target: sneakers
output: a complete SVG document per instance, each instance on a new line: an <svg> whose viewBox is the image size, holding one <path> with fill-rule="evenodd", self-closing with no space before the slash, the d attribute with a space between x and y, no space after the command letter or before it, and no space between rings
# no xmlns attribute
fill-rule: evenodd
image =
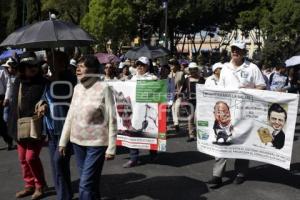
<svg viewBox="0 0 300 200"><path fill-rule="evenodd" d="M196 141L196 138L194 137L190 137L185 141L190 142Z"/></svg>
<svg viewBox="0 0 300 200"><path fill-rule="evenodd" d="M28 187L16 193L16 198L21 198L31 195L35 192L35 189L32 187Z"/></svg>
<svg viewBox="0 0 300 200"><path fill-rule="evenodd" d="M129 168L137 166L139 163L138 161L132 161L130 160L124 164L123 167L124 168Z"/></svg>
<svg viewBox="0 0 300 200"><path fill-rule="evenodd" d="M233 183L239 185L237 184L241 184L245 181L245 177L243 176L236 176L236 177L233 182Z"/></svg>
<svg viewBox="0 0 300 200"><path fill-rule="evenodd" d="M221 186L222 184L222 178L221 177L213 176L212 179L207 182L210 186L212 188L216 188Z"/></svg>

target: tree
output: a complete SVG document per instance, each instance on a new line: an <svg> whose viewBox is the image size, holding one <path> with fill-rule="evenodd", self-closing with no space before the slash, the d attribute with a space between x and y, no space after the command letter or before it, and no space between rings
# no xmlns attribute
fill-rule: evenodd
<svg viewBox="0 0 300 200"><path fill-rule="evenodd" d="M51 12L57 14L60 19L67 21L69 21L75 24L79 25L81 20L85 14L88 10L88 7L90 0L42 0L42 11L46 17L50 11Z"/></svg>
<svg viewBox="0 0 300 200"><path fill-rule="evenodd" d="M26 16L27 20L26 19L27 23L28 24L32 24L32 23L40 20L41 18L41 4L40 0L27 0L26 6L27 8L27 18Z"/></svg>
<svg viewBox="0 0 300 200"><path fill-rule="evenodd" d="M12 0L10 4L10 9L9 16L6 28L6 33L9 34L14 31L18 28L22 26L22 22L23 16L21 16L25 13L22 13L22 2L23 4L22 0Z"/></svg>
<svg viewBox="0 0 300 200"><path fill-rule="evenodd" d="M0 40L1 42L4 38L5 40L6 33L6 29L7 23L9 16L10 5L5 1L0 1L0 25L1 29L0 34Z"/></svg>
<svg viewBox="0 0 300 200"><path fill-rule="evenodd" d="M110 1L102 0L91 0L89 6L89 11L84 17L81 22L81 25L97 39L99 43L99 47L101 50L105 50L106 44L111 38L112 41L112 49L117 50L122 42L128 40L136 26L136 22L133 17L133 11L129 0L114 0Z"/></svg>

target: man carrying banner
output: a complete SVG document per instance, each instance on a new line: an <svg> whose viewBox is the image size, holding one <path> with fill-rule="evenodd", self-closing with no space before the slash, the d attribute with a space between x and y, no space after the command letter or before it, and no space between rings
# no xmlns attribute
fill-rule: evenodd
<svg viewBox="0 0 300 200"><path fill-rule="evenodd" d="M135 65L136 63L137 74L133 76L131 80L135 81L140 80L157 80L157 77L149 72L150 61L149 60L147 57L141 57L136 61ZM139 149L130 148L130 152L129 154L130 160L124 164L123 163L123 168L129 168L137 166L139 163ZM156 157L157 153L156 151L152 150L150 150L150 155L152 158Z"/></svg>
<svg viewBox="0 0 300 200"><path fill-rule="evenodd" d="M221 72L219 84L221 88L222 87L230 89L244 88L261 89L265 89L266 85L263 77L258 67L244 58L246 51L246 44L242 42L236 42L231 45L231 59L229 63L224 64ZM227 158L216 158L213 169L213 175L212 179L208 183L213 187L218 187L222 185L222 176L226 166ZM244 182L246 173L248 170L249 160L237 159L235 161L235 170L237 171L237 175L233 182L236 184L240 184Z"/></svg>

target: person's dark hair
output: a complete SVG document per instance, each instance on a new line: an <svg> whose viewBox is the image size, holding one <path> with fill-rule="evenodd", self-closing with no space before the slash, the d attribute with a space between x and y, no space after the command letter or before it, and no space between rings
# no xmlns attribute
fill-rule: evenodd
<svg viewBox="0 0 300 200"><path fill-rule="evenodd" d="M285 115L285 122L287 119L287 113L285 109L283 107L276 103L273 103L270 107L268 111L268 119L270 119L270 115L272 111L273 112L284 113Z"/></svg>
<svg viewBox="0 0 300 200"><path fill-rule="evenodd" d="M84 64L87 68L92 70L95 73L99 73L99 72L104 70L99 68L102 67L103 69L103 66L100 66L100 64L97 58L93 55L83 55L83 56L79 58L78 63L84 63Z"/></svg>
<svg viewBox="0 0 300 200"><path fill-rule="evenodd" d="M179 67L180 66L178 60L177 60L173 58L174 59L170 59L168 62L169 65L173 65L177 67Z"/></svg>

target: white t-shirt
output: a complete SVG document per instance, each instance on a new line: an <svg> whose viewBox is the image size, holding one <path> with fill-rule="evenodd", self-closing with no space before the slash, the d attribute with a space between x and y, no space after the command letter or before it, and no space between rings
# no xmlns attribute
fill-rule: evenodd
<svg viewBox="0 0 300 200"><path fill-rule="evenodd" d="M157 80L157 77L156 76L152 74L147 72L148 73L142 74L144 75L139 75L137 74L133 76L130 80L136 81L137 80Z"/></svg>
<svg viewBox="0 0 300 200"><path fill-rule="evenodd" d="M226 63L224 65L221 72L220 77L219 85L222 87L235 89L238 88L254 88L257 86L266 86L266 84L261 72L258 67L254 64L248 61L245 61L242 65L237 68L235 68L232 62Z"/></svg>
<svg viewBox="0 0 300 200"><path fill-rule="evenodd" d="M214 74L210 76L206 79L205 84L206 87L215 87L219 85L219 79L217 79L217 78Z"/></svg>
<svg viewBox="0 0 300 200"><path fill-rule="evenodd" d="M289 83L288 80L288 76L280 74L279 72L275 72L271 74L269 79L270 81L270 88L272 91L276 91L280 89L285 89L287 88Z"/></svg>

